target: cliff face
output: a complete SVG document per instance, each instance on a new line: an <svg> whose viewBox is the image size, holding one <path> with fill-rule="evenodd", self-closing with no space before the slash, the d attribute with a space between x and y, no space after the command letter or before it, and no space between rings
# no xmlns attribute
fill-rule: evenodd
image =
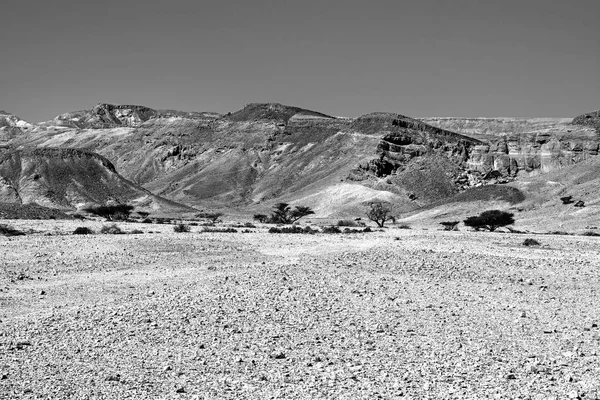
<svg viewBox="0 0 600 400"><path fill-rule="evenodd" d="M513 178L520 174L532 175L553 171L597 156L600 144L600 134L590 127L594 119L583 116L573 120L561 118L520 119L502 118L487 119L483 118L429 118L423 120L432 124L454 130L470 136L479 138L483 143L472 148L466 164L467 168L484 175L489 174L506 178ZM578 125L576 121L586 122Z"/></svg>

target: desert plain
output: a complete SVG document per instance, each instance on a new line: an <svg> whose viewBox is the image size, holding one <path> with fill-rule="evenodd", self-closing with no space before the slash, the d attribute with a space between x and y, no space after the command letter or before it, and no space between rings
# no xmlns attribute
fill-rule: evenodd
<svg viewBox="0 0 600 400"><path fill-rule="evenodd" d="M0 399L487 399L600 399L600 241L599 237L454 231L447 232L432 228L399 229L393 224L369 234L269 234L265 225L234 233L201 233L198 226L188 233L175 233L172 225L119 223L123 231L142 230L140 234L106 235L71 235L77 225L99 230L102 221L4 221L28 235L0 239ZM530 236L542 245L526 247L522 242Z"/></svg>

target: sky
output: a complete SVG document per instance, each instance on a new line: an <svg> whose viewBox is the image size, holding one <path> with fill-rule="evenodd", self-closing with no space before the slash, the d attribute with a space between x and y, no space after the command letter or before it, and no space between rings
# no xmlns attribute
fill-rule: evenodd
<svg viewBox="0 0 600 400"><path fill-rule="evenodd" d="M70 1L4 0L0 12L0 108L31 122L45 121L65 112L92 108L96 103L136 104L164 110L233 112L252 102L277 102L340 116L352 117L376 111L395 112L414 117L441 116L468 117L571 117L600 108L600 1L596 0L436 0L319 0L269 0Z"/></svg>

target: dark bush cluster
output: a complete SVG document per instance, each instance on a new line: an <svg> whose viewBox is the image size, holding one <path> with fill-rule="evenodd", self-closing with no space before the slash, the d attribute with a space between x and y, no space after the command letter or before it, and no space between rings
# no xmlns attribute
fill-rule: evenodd
<svg viewBox="0 0 600 400"><path fill-rule="evenodd" d="M182 223L177 223L173 228L174 232L179 233L183 233L190 232L191 228L187 225Z"/></svg>
<svg viewBox="0 0 600 400"><path fill-rule="evenodd" d="M457 227L460 222L461 221L443 221L445 222L440 222L440 225L442 225L446 231L457 231L458 229L458 227Z"/></svg>
<svg viewBox="0 0 600 400"><path fill-rule="evenodd" d="M592 231L587 231L582 234L583 236L587 236L600 237L600 233Z"/></svg>
<svg viewBox="0 0 600 400"><path fill-rule="evenodd" d="M359 224L358 222L351 220L340 220L337 222L337 226L340 227L353 227L364 226L364 224Z"/></svg>
<svg viewBox="0 0 600 400"><path fill-rule="evenodd" d="M110 221L115 220L120 220L124 221L128 219L130 215L134 208L134 206L125 204L119 204L115 205L90 206L83 209L83 211L102 217Z"/></svg>
<svg viewBox="0 0 600 400"><path fill-rule="evenodd" d="M224 213L216 212L212 213L206 212L200 212L195 215L196 218L205 219L209 219L212 223L216 223L223 214Z"/></svg>
<svg viewBox="0 0 600 400"><path fill-rule="evenodd" d="M87 227L78 227L73 231L73 235L83 235L94 234L94 231L91 229Z"/></svg>
<svg viewBox="0 0 600 400"><path fill-rule="evenodd" d="M0 224L0 235L7 236L21 236L25 235L25 233L16 229L11 226L4 224Z"/></svg>
<svg viewBox="0 0 600 400"><path fill-rule="evenodd" d="M525 246L540 246L541 244L540 242L536 240L531 238L526 238L522 244Z"/></svg>
<svg viewBox="0 0 600 400"><path fill-rule="evenodd" d="M105 225L100 229L100 233L103 234L124 234L125 232L119 227L115 224L110 224L112 225Z"/></svg>
<svg viewBox="0 0 600 400"><path fill-rule="evenodd" d="M233 228L216 228L204 227L201 232L206 233L235 233L239 232L235 229Z"/></svg>
<svg viewBox="0 0 600 400"><path fill-rule="evenodd" d="M271 227L268 232L271 233L281 233L302 234L313 234L318 233L318 230L315 230L309 227L308 226L303 228L299 226L294 225L290 227L280 227L282 228L275 227Z"/></svg>

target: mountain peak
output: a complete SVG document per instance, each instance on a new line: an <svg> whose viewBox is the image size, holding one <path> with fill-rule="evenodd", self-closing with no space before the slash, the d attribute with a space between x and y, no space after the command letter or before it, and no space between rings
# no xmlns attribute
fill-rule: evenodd
<svg viewBox="0 0 600 400"><path fill-rule="evenodd" d="M324 118L334 119L334 117L321 113L297 107L284 105L279 103L249 103L242 109L227 115L227 118L234 121L270 120L287 122L291 118L296 115L310 116Z"/></svg>

